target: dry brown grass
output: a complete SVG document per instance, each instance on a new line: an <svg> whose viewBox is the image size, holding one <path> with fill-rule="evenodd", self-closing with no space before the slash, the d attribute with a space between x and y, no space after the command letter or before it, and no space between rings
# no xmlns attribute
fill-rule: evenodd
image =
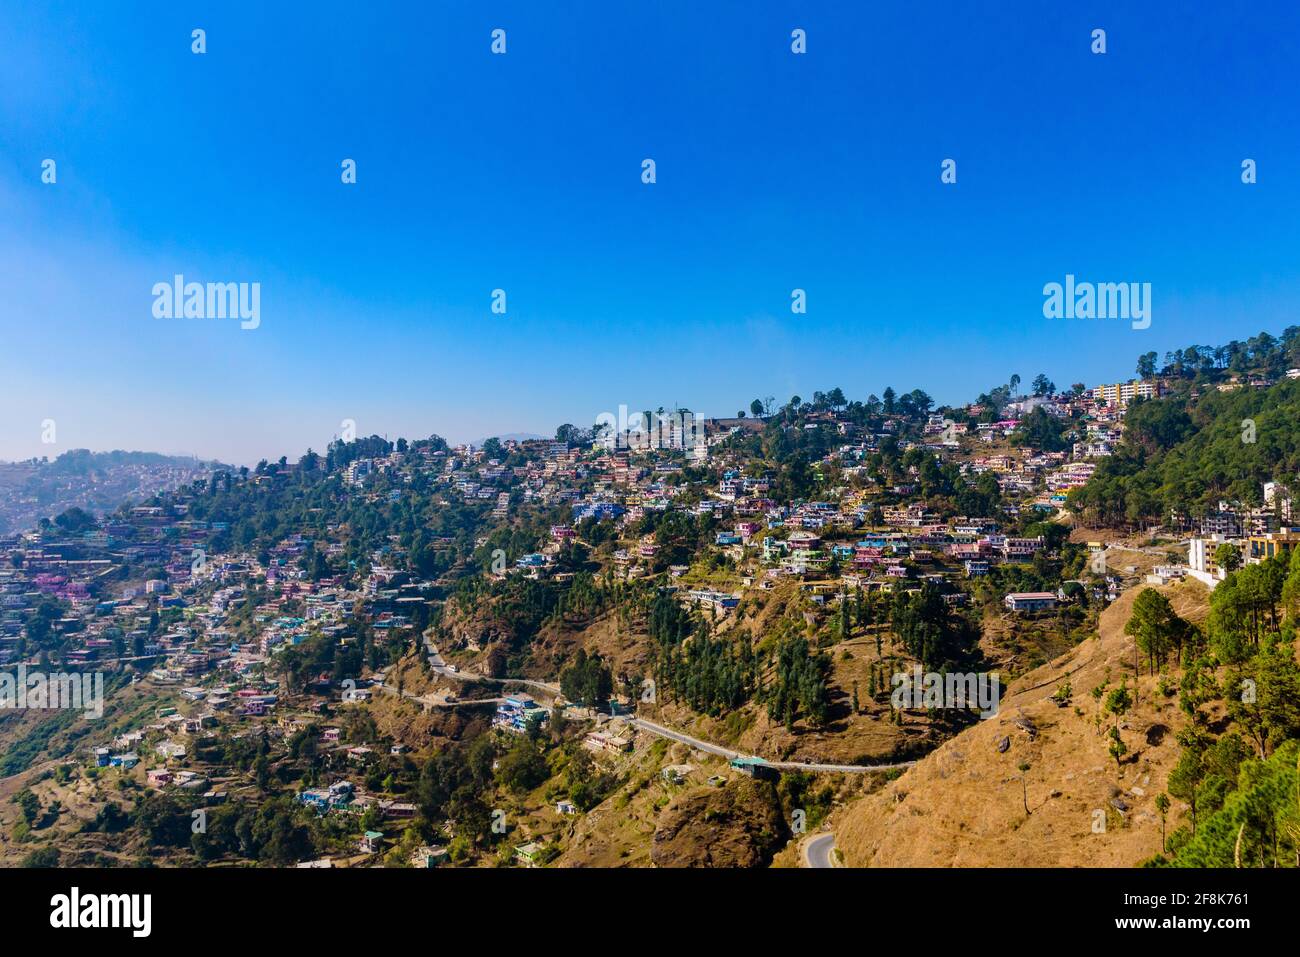
<svg viewBox="0 0 1300 957"><path fill-rule="evenodd" d="M1139 588L1130 589L1101 616L1100 634L1014 682L1004 693L999 715L959 734L876 794L861 799L843 813L834 829L849 866L1134 866L1160 850L1160 820L1153 804L1178 756L1175 734L1185 720L1174 699L1157 695L1157 679L1144 674L1137 682L1140 700L1119 724L1129 751L1118 769L1094 720L1100 706L1088 692L1108 679L1112 688L1125 676L1133 685L1133 645L1122 632ZM1180 614L1194 621L1204 618L1209 605L1204 588L1195 582L1162 588ZM1074 691L1071 705L1061 709L1049 697L1067 677ZM1096 811L1102 811L1106 830L1095 834ZM1033 736L1016 725L1025 718L1037 728ZM1167 827L1172 831L1181 813L1176 802ZM1011 742L1004 754L997 749L1003 737Z"/></svg>

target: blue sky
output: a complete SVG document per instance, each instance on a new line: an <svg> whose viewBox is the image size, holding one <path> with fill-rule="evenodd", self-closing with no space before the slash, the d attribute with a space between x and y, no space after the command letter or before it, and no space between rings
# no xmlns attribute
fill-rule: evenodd
<svg viewBox="0 0 1300 957"><path fill-rule="evenodd" d="M753 399L841 387L852 397L920 386L941 402L964 401L1015 374L1091 383L1130 377L1138 353L1243 338L1300 321L1300 132L1294 110L1300 78L1300 13L1294 3L1254 3L1216 12L1209 5L1104 3L709 3L23 4L4 0L0 12L0 459L91 447L193 452L243 464L322 447L352 418L360 432L472 440L499 432L551 432L560 421L588 425L605 410L680 405L730 415ZM151 288L178 273L195 280L261 283L261 327L245 331L232 321L153 318ZM1065 277L1152 283L1153 324L1043 318L1043 285ZM790 313L791 289L807 290L808 314ZM957 185L939 183L944 158L958 161ZM1241 184L1242 159L1257 160L1259 183ZM806 29L808 53L791 54L790 31ZM490 32L507 30L507 54L491 55ZM340 183L342 159L357 160L358 183ZM41 184L42 159L57 160L58 183ZM1090 53L1090 32L1107 30L1107 54ZM190 53L193 28L207 30L207 54ZM492 289L507 291L507 315L490 312ZM656 184L639 179L645 157L657 161ZM43 419L56 421L57 443L41 444Z"/></svg>

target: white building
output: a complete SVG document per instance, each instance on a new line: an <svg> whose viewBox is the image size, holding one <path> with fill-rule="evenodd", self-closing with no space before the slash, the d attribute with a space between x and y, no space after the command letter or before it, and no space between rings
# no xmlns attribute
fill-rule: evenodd
<svg viewBox="0 0 1300 957"><path fill-rule="evenodd" d="M1204 584L1211 590L1225 577L1225 573L1215 564L1214 553L1217 548L1229 540L1221 535L1214 535L1209 537L1193 537L1189 542L1188 574Z"/></svg>
<svg viewBox="0 0 1300 957"><path fill-rule="evenodd" d="M1094 388L1092 393L1095 400L1106 405L1123 407L1135 398L1155 398L1159 396L1159 383L1155 381L1134 380L1129 382L1110 385L1101 385Z"/></svg>

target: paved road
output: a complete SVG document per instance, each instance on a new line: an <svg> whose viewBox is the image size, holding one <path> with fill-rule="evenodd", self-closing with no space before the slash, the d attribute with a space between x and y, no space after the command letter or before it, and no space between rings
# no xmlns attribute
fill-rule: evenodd
<svg viewBox="0 0 1300 957"><path fill-rule="evenodd" d="M631 724L636 727L665 738L689 745L703 751L731 760L748 756L699 739L659 724L640 718L629 716L627 720Z"/></svg>
<svg viewBox="0 0 1300 957"><path fill-rule="evenodd" d="M910 767L915 761L870 766L849 764L810 763L783 761L770 761L754 755L748 755L702 740L668 727L637 717L628 717L629 723L650 733L689 745L703 751L732 760L739 758L757 761L774 769L837 773L861 773Z"/></svg>
<svg viewBox="0 0 1300 957"><path fill-rule="evenodd" d="M442 658L430 639L426 636L424 640L430 666L438 674L449 679L460 681L483 682L493 684L519 684L544 692L554 697L560 695L560 689L558 684L520 678L495 678L474 674L469 674L451 670Z"/></svg>
<svg viewBox="0 0 1300 957"><path fill-rule="evenodd" d="M427 708L437 707L446 708L453 708L465 706L495 705L506 701L504 697L461 699L449 701L430 696L420 696L404 690L400 692L394 687L384 684L379 686L382 690L396 694L400 693L402 697L415 701Z"/></svg>
<svg viewBox="0 0 1300 957"><path fill-rule="evenodd" d="M810 838L803 846L803 866L810 868L832 868L837 866L833 854L835 849L833 833L827 833Z"/></svg>
<svg viewBox="0 0 1300 957"><path fill-rule="evenodd" d="M910 767L915 761L866 766L862 765L771 761L752 755L747 755L700 739L660 724L637 717L628 716L627 720L634 726L659 736L683 743L700 750L731 760L742 758L760 762L775 769L830 773L862 773ZM433 644L426 636L425 642L430 664L434 671L450 679L464 681L479 681L497 684L521 684L558 697L560 690L557 684L526 679L506 678L492 678L450 671Z"/></svg>

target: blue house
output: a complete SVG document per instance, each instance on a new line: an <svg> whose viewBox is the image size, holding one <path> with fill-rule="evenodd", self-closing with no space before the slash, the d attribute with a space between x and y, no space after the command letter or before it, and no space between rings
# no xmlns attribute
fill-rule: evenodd
<svg viewBox="0 0 1300 957"><path fill-rule="evenodd" d="M516 732L525 732L532 721L545 722L549 716L546 708L541 705L529 694L517 693L507 697L497 708L493 721L493 726Z"/></svg>

